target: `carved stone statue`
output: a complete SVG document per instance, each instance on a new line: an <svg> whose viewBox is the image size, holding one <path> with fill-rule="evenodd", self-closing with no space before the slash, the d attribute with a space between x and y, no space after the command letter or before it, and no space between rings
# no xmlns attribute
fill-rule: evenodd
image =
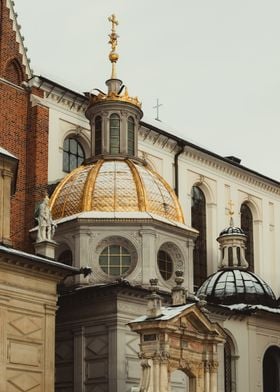
<svg viewBox="0 0 280 392"><path fill-rule="evenodd" d="M49 206L49 198L47 194L44 199L40 204L37 210L36 217L37 222L38 220L38 227L37 238L36 242L46 241L44 240L52 241L55 231L56 225L53 220Z"/></svg>

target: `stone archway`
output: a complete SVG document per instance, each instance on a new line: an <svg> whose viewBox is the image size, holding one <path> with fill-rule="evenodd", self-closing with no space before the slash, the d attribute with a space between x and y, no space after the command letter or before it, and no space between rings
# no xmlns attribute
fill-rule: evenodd
<svg viewBox="0 0 280 392"><path fill-rule="evenodd" d="M140 350L139 357L141 361L142 374L141 378L140 387L140 392L171 392L171 373L176 370L181 370L189 376L189 392L217 392L217 372L218 368L217 345L224 342L224 332L216 323L212 323L204 314L202 310L194 303L177 306L171 306L167 308L163 308L161 315L155 317L143 316L129 324L131 329L140 335Z"/></svg>

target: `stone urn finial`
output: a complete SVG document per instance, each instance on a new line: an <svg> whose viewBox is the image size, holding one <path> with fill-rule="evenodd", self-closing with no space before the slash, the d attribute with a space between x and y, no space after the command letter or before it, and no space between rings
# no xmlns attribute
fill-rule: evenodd
<svg viewBox="0 0 280 392"><path fill-rule="evenodd" d="M157 317L161 315L161 311L162 303L161 298L158 294L158 288L157 283L158 285L158 280L159 279L154 278L150 279L150 285L149 289L151 293L147 296L148 303L147 306L147 317L149 318L153 318Z"/></svg>

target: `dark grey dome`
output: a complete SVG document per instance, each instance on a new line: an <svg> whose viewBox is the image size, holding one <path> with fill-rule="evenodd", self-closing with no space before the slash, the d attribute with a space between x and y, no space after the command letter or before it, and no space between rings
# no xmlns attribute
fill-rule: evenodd
<svg viewBox="0 0 280 392"><path fill-rule="evenodd" d="M200 295L205 295L206 299L209 303L230 305L239 303L252 304L256 305L257 304L274 307L277 306L277 302L274 293L267 283L266 283L259 277L250 271L237 269L224 269L215 273L209 277L207 279L198 290L196 294L199 298Z"/></svg>
<svg viewBox="0 0 280 392"><path fill-rule="evenodd" d="M236 227L230 226L224 229L220 232L219 236L228 235L241 235L245 236L245 232L239 227Z"/></svg>

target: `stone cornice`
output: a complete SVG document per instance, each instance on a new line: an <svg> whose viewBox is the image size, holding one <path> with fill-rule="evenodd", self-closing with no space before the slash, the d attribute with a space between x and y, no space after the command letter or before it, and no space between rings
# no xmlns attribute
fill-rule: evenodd
<svg viewBox="0 0 280 392"><path fill-rule="evenodd" d="M195 162L211 168L218 172L222 172L229 176L235 177L238 181L242 181L249 185L257 187L261 189L275 194L280 195L280 186L277 186L272 180L271 182L267 179L261 177L244 169L233 166L231 164L210 156L204 153L193 148L187 148L183 154Z"/></svg>
<svg viewBox="0 0 280 392"><path fill-rule="evenodd" d="M184 156L191 160L220 173L236 178L238 181L242 181L248 185L256 187L264 191L270 192L276 195L280 195L280 183L263 175L245 167L232 163L227 159L193 144L176 137L173 138L171 134L169 136L165 131L161 136L160 129L151 129L147 126L142 125L139 131L139 139L166 151L167 152L175 154L179 149L179 145L184 145L184 152L180 157L182 160Z"/></svg>
<svg viewBox="0 0 280 392"><path fill-rule="evenodd" d="M168 152L176 152L177 148L177 142L174 140L166 136L149 129L145 128L142 125L139 130L138 137L139 135L139 140L144 142L146 141L150 143L151 144L166 150Z"/></svg>
<svg viewBox="0 0 280 392"><path fill-rule="evenodd" d="M15 270L15 268L20 270L24 269L28 273L47 276L51 279L58 281L69 275L78 274L79 269L72 267L53 261L44 258L18 251L13 250L13 249L0 246L0 264L4 268Z"/></svg>
<svg viewBox="0 0 280 392"><path fill-rule="evenodd" d="M88 98L85 96L72 90L42 76L35 76L29 80L29 85L39 88L44 91L44 97L43 99L44 105L48 105L48 104L56 106L64 107L66 110L84 114L85 111L88 105Z"/></svg>

